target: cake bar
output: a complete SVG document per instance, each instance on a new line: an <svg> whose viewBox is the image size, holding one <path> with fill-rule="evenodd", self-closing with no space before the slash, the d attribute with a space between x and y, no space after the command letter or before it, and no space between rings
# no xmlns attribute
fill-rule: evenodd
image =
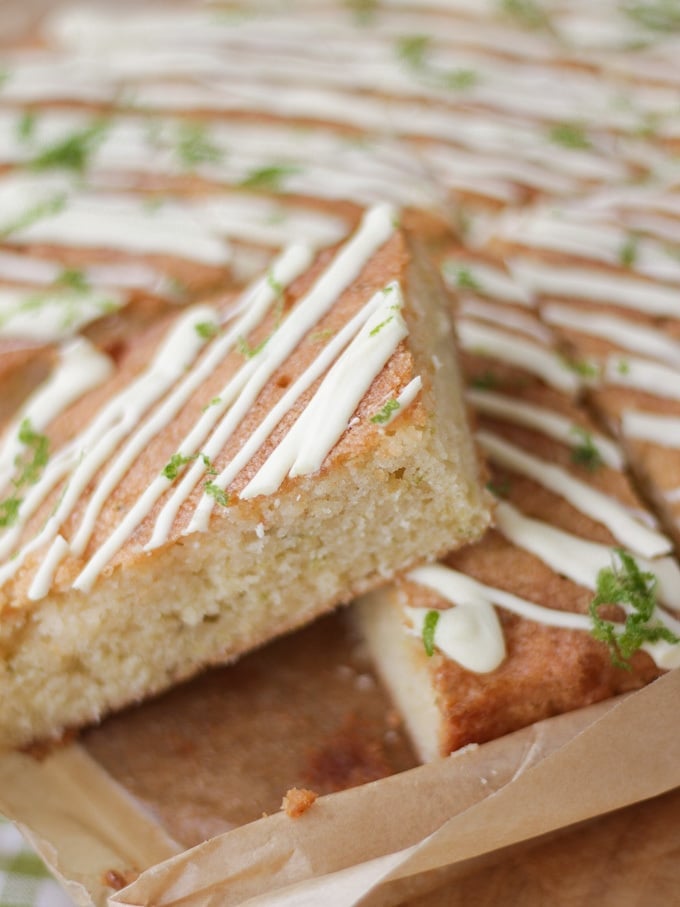
<svg viewBox="0 0 680 907"><path fill-rule="evenodd" d="M601 432L578 401L582 380L575 366L557 352L550 330L538 321L529 294L515 284L508 272L488 258L461 251L448 262L447 272L460 293L456 322L463 351L468 399L477 421L476 439L489 460L490 488L498 500L494 528L481 540L431 565L407 572L397 584L364 597L357 613L377 666L403 715L423 760L446 754L470 743L482 743L532 723L638 687L680 663L680 645L671 642L680 635L680 569L671 555L671 541L662 533L626 479L621 448ZM664 638L649 639L626 660L620 650L594 638L590 604L601 583L601 569L621 577L638 570L657 579L644 578L645 589L657 581L660 604L649 624L662 623ZM618 609L606 597L596 616L621 632L631 604Z"/></svg>
<svg viewBox="0 0 680 907"><path fill-rule="evenodd" d="M53 373L21 406L2 436L1 620L0 743L10 746L60 734L68 727L94 721L107 711L149 695L213 663L222 663L385 581L403 566L413 565L482 534L488 522L488 506L468 432L444 290L420 240L401 230L394 209L383 204L368 211L354 234L342 246L316 255L303 243L287 247L260 279L222 305L199 304L157 322L130 342L115 363L82 338L71 342Z"/></svg>

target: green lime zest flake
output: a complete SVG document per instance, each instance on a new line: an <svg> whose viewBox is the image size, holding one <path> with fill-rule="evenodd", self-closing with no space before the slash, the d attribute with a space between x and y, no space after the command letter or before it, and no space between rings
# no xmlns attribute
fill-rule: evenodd
<svg viewBox="0 0 680 907"><path fill-rule="evenodd" d="M23 502L23 498L11 496L0 502L0 528L7 528L13 526L17 521L20 507Z"/></svg>
<svg viewBox="0 0 680 907"><path fill-rule="evenodd" d="M322 330L316 331L309 335L309 341L313 343L323 342L331 338L336 334L336 330L328 328Z"/></svg>
<svg viewBox="0 0 680 907"><path fill-rule="evenodd" d="M211 399L207 404L202 407L202 412L206 411L212 407L218 405L222 402L222 397L216 396Z"/></svg>
<svg viewBox="0 0 680 907"><path fill-rule="evenodd" d="M28 228L35 223L46 217L52 216L60 212L66 206L67 198L66 193L59 193L30 207L14 221L0 227L0 239L5 239L14 234Z"/></svg>
<svg viewBox="0 0 680 907"><path fill-rule="evenodd" d="M427 55L431 48L431 38L423 34L415 34L401 37L397 40L396 49L397 57L408 66L414 69L421 69L425 67Z"/></svg>
<svg viewBox="0 0 680 907"><path fill-rule="evenodd" d="M54 282L55 287L67 289L79 293L87 293L92 289L89 281L84 271L76 268L64 268Z"/></svg>
<svg viewBox="0 0 680 907"><path fill-rule="evenodd" d="M375 336L388 324L394 320L394 315L390 315L377 325L371 329L368 336Z"/></svg>
<svg viewBox="0 0 680 907"><path fill-rule="evenodd" d="M479 80L479 74L475 71L471 69L454 69L441 74L440 78L443 86L456 91L461 91L475 86Z"/></svg>
<svg viewBox="0 0 680 907"><path fill-rule="evenodd" d="M620 263L623 267L632 268L635 264L637 259L638 253L639 237L635 234L630 234L619 249L618 258Z"/></svg>
<svg viewBox="0 0 680 907"><path fill-rule="evenodd" d="M179 125L177 132L176 147L176 154L181 164L188 169L203 163L219 163L223 158L223 151L210 137L209 132L205 124L197 122L186 122Z"/></svg>
<svg viewBox="0 0 680 907"><path fill-rule="evenodd" d="M216 502L222 506L227 507L229 506L229 495L222 489L213 482L207 482L204 486L204 492L215 499Z"/></svg>
<svg viewBox="0 0 680 907"><path fill-rule="evenodd" d="M633 654L645 644L665 641L671 644L679 644L680 640L668 627L653 618L656 602L657 577L652 572L642 571L631 554L617 547L613 552L613 565L600 570L597 577L596 594L590 604L590 615L593 621L591 633L595 639L605 643L609 648L612 664L631 671L629 661ZM624 625L600 618L598 609L603 605L621 605L627 612Z"/></svg>
<svg viewBox="0 0 680 907"><path fill-rule="evenodd" d="M497 376L492 371L487 370L473 377L470 383L471 388L481 390L489 390L498 386L500 382Z"/></svg>
<svg viewBox="0 0 680 907"><path fill-rule="evenodd" d="M580 360L568 358L564 360L564 361L567 368L584 378L591 379L596 379L599 375L599 369L597 365L586 360Z"/></svg>
<svg viewBox="0 0 680 907"><path fill-rule="evenodd" d="M34 170L67 169L82 175L86 171L92 155L102 142L109 127L108 120L98 119L85 128L78 130L46 147L29 161L27 166Z"/></svg>
<svg viewBox="0 0 680 907"><path fill-rule="evenodd" d="M37 120L37 115L35 111L27 109L23 111L17 122L16 129L17 138L23 143L29 143L34 137Z"/></svg>
<svg viewBox="0 0 680 907"><path fill-rule="evenodd" d="M526 28L535 29L551 29L551 23L547 14L535 0L500 0L498 5L501 12L513 18L521 25Z"/></svg>
<svg viewBox="0 0 680 907"><path fill-rule="evenodd" d="M621 6L622 12L634 22L651 31L657 31L666 35L672 32L680 31L680 3L676 0L645 0L645 2L634 2L634 0L627 0Z"/></svg>
<svg viewBox="0 0 680 907"><path fill-rule="evenodd" d="M429 610L426 614L423 622L422 637L425 650L428 657L432 657L434 653L434 642L436 629L440 618L440 611L436 610Z"/></svg>
<svg viewBox="0 0 680 907"><path fill-rule="evenodd" d="M590 472L594 472L604 465L601 454L593 439L592 433L579 426L573 426L571 432L578 441L572 448L571 456L572 462L578 465L583 466Z"/></svg>
<svg viewBox="0 0 680 907"><path fill-rule="evenodd" d="M344 0L345 5L352 14L357 24L361 26L365 26L371 23L377 13L378 7L378 0Z"/></svg>
<svg viewBox="0 0 680 907"><path fill-rule="evenodd" d="M429 65L427 58L432 48L432 40L430 36L417 34L399 38L396 45L396 55L400 61L434 87L444 88L459 91L467 89L477 84L479 77L475 71L470 69L458 69L448 70Z"/></svg>
<svg viewBox="0 0 680 907"><path fill-rule="evenodd" d="M270 287L277 297L281 297L284 292L284 287L282 283L276 279L272 271L271 270L267 272L266 281L269 287Z"/></svg>
<svg viewBox="0 0 680 907"><path fill-rule="evenodd" d="M219 325L215 322L207 321L205 322L199 322L194 325L194 329L201 339L209 340L215 337L219 331Z"/></svg>
<svg viewBox="0 0 680 907"><path fill-rule="evenodd" d="M502 478L504 479L490 481L486 484L486 488L495 496L499 498L506 498L509 496L511 489L511 484L508 478Z"/></svg>
<svg viewBox="0 0 680 907"><path fill-rule="evenodd" d="M49 459L49 440L46 435L37 432L33 429L30 419L24 419L21 423L18 436L19 440L25 447L29 456L19 455L14 463L20 470L18 478L13 481L16 486L31 485L38 481Z"/></svg>
<svg viewBox="0 0 680 907"><path fill-rule="evenodd" d="M252 358L263 350L271 337L267 337L258 344L252 347L244 336L239 336L237 342L236 347L239 353L247 359Z"/></svg>
<svg viewBox="0 0 680 907"><path fill-rule="evenodd" d="M204 453L200 452L190 455L183 455L179 452L172 455L170 459L161 472L163 476L172 481L176 479L180 472L186 465L199 459L201 459L209 475L216 475L217 473L210 458Z"/></svg>
<svg viewBox="0 0 680 907"><path fill-rule="evenodd" d="M619 374L624 375L628 375L630 372L630 366L629 362L625 359L620 359L617 365L617 370Z"/></svg>
<svg viewBox="0 0 680 907"><path fill-rule="evenodd" d="M18 439L25 449L17 455L14 464L18 471L12 482L13 487L17 490L38 482L49 459L49 440L46 435L36 432L33 428L30 419L24 419L19 428ZM4 528L14 525L18 519L19 509L24 499L13 494L0 502L0 527Z"/></svg>
<svg viewBox="0 0 680 907"><path fill-rule="evenodd" d="M394 413L400 409L401 407L400 403L394 398L389 398L379 411L375 415L371 417L370 422L378 424L385 424L390 421Z"/></svg>
<svg viewBox="0 0 680 907"><path fill-rule="evenodd" d="M283 184L286 178L300 172L301 168L295 165L282 164L280 165L271 165L255 169L238 184L240 188L275 192L279 192L283 191Z"/></svg>
<svg viewBox="0 0 680 907"><path fill-rule="evenodd" d="M583 126L576 123L565 123L554 124L549 131L548 136L553 143L558 144L571 149L584 150L592 148L592 144L587 136Z"/></svg>
<svg viewBox="0 0 680 907"><path fill-rule="evenodd" d="M475 292L482 292L482 286L480 282L469 267L457 265L453 263L448 263L445 267L445 272L452 275L458 288Z"/></svg>

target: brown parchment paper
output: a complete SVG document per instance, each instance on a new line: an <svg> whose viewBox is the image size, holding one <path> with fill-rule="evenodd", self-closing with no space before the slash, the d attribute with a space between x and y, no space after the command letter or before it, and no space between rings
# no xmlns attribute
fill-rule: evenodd
<svg viewBox="0 0 680 907"><path fill-rule="evenodd" d="M113 870L128 879L144 869L168 858L181 849L159 825L76 744L57 751L43 760L19 753L6 753L0 756L0 811L17 823L23 834L43 858L77 904L81 905L104 904L110 889L103 884L104 875Z"/></svg>
<svg viewBox="0 0 680 907"><path fill-rule="evenodd" d="M636 694L535 725L509 737L376 783L322 799L297 822L279 814L222 835L146 871L136 882L109 900L112 905L205 907L217 905L278 905L345 907L362 903L384 883L448 865L464 863L486 853L659 794L680 785L680 727L676 719L680 688L680 672L675 671Z"/></svg>

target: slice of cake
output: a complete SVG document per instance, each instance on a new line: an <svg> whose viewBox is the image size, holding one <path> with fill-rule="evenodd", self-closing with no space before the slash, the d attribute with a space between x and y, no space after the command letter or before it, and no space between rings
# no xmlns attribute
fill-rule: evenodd
<svg viewBox="0 0 680 907"><path fill-rule="evenodd" d="M461 296L456 319L464 355L469 401L476 413L477 440L489 459L490 488L498 499L494 529L479 542L446 557L440 563L410 571L395 585L366 596L359 606L359 619L379 670L403 714L423 760L444 755L466 744L484 742L539 720L639 687L680 662L680 601L680 568L670 555L671 545L633 490L623 470L621 450L600 431L577 401L578 376L554 350L550 332L537 320L526 294L517 290L506 271L468 255L448 264Z"/></svg>
<svg viewBox="0 0 680 907"><path fill-rule="evenodd" d="M223 662L389 579L397 568L414 564L481 535L489 519L466 421L445 293L420 241L401 230L389 205L369 210L355 233L340 247L317 255L300 243L285 249L262 278L224 305L195 305L159 322L130 342L114 364L86 343L65 353L49 381L60 393L37 388L15 414L2 439L2 582L0 742L9 746L60 734L66 727L91 722L109 710L155 692L209 664ZM69 369L80 356L80 379L69 381Z"/></svg>

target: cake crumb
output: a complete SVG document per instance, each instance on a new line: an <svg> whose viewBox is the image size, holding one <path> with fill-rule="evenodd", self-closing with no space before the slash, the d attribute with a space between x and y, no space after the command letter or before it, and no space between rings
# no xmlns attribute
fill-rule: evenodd
<svg viewBox="0 0 680 907"><path fill-rule="evenodd" d="M291 788L287 792L282 801L281 807L289 818L299 818L311 807L318 797L317 793L308 789Z"/></svg>
<svg viewBox="0 0 680 907"><path fill-rule="evenodd" d="M118 892L130 884L139 876L138 870L131 870L123 871L116 869L110 869L102 874L102 883L106 886Z"/></svg>

